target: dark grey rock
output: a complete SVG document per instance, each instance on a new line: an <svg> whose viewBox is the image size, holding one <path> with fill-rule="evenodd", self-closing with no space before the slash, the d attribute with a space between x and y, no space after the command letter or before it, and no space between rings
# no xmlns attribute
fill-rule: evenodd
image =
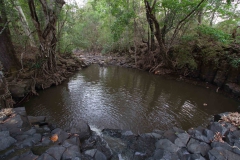
<svg viewBox="0 0 240 160"><path fill-rule="evenodd" d="M164 150L160 149L156 149L158 150L155 150L153 157L155 159L162 159L164 154Z"/></svg>
<svg viewBox="0 0 240 160"><path fill-rule="evenodd" d="M181 148L182 147L186 147L186 143L185 145L180 138L179 138L175 139L175 140L174 144Z"/></svg>
<svg viewBox="0 0 240 160"><path fill-rule="evenodd" d="M36 129L33 128L29 130L23 133L23 134L27 135L31 135L31 136L35 134L36 133Z"/></svg>
<svg viewBox="0 0 240 160"><path fill-rule="evenodd" d="M179 158L181 159L185 159L181 157L185 157L183 156L188 155L190 154L187 150L186 148L183 148L179 149L177 153Z"/></svg>
<svg viewBox="0 0 240 160"><path fill-rule="evenodd" d="M43 146L47 146L51 144L52 142L49 138L49 136L43 136L42 138L41 145Z"/></svg>
<svg viewBox="0 0 240 160"><path fill-rule="evenodd" d="M224 149L220 147L216 147L218 148L214 148L208 152L208 159L211 160L238 160L240 159L240 155L234 153L230 151Z"/></svg>
<svg viewBox="0 0 240 160"><path fill-rule="evenodd" d="M230 144L231 145L235 145L233 144L237 142L238 144L240 135L240 130L236 130L232 132L228 132L226 136L225 137L226 142Z"/></svg>
<svg viewBox="0 0 240 160"><path fill-rule="evenodd" d="M209 139L200 132L197 130L196 130L193 136L191 136L198 140L206 143L210 143L211 141L211 139Z"/></svg>
<svg viewBox="0 0 240 160"><path fill-rule="evenodd" d="M81 157L80 150L81 149L77 146L75 145L71 145L73 146L68 147L64 152L62 156L62 159L65 160L73 160L78 157L79 159Z"/></svg>
<svg viewBox="0 0 240 160"><path fill-rule="evenodd" d="M93 158L95 155L97 151L97 149L90 149L92 150L88 150L83 153L87 155L88 155Z"/></svg>
<svg viewBox="0 0 240 160"><path fill-rule="evenodd" d="M37 133L36 133L32 136L28 136L30 137L26 139L21 142L19 142L16 144L18 148L30 147L34 145L35 144L39 143L40 142L42 137L41 138L41 134Z"/></svg>
<svg viewBox="0 0 240 160"><path fill-rule="evenodd" d="M32 137L28 135L17 135L16 137L15 135L15 139L18 141L22 141L26 139Z"/></svg>
<svg viewBox="0 0 240 160"><path fill-rule="evenodd" d="M156 160L158 159L175 160L179 159L177 154L176 153L172 153L168 151L160 149L156 149L158 150L155 150L153 157L153 159L157 159Z"/></svg>
<svg viewBox="0 0 240 160"><path fill-rule="evenodd" d="M80 145L80 141L78 137L72 137L72 138L65 140L62 145L65 147L69 147L73 145L79 146Z"/></svg>
<svg viewBox="0 0 240 160"><path fill-rule="evenodd" d="M46 153L42 154L39 158L38 156L37 160L57 160L50 155Z"/></svg>
<svg viewBox="0 0 240 160"><path fill-rule="evenodd" d="M213 131L206 129L204 129L203 134L203 135L207 137L208 141L211 142L213 140L214 136L214 135ZM208 143L207 141L206 143Z"/></svg>
<svg viewBox="0 0 240 160"><path fill-rule="evenodd" d="M195 153L197 154L199 153L203 156L205 156L207 153L211 148L209 145L203 142L201 142L192 138L191 138L187 145L187 147L188 151L195 154Z"/></svg>
<svg viewBox="0 0 240 160"><path fill-rule="evenodd" d="M218 132L220 132L222 136L223 135L224 136L227 131L227 128L226 128L219 123L218 122L214 122L208 126L209 130L211 130L213 133L214 134Z"/></svg>
<svg viewBox="0 0 240 160"><path fill-rule="evenodd" d="M99 151L98 150L95 154L94 159L97 160L107 160L106 156L101 152Z"/></svg>
<svg viewBox="0 0 240 160"><path fill-rule="evenodd" d="M81 141L90 137L91 135L91 131L89 125L85 122L83 121L79 121L81 122L77 122L79 123L75 125L70 131L70 133L77 134L78 134Z"/></svg>
<svg viewBox="0 0 240 160"><path fill-rule="evenodd" d="M134 151L135 152L146 153L147 156L149 156L153 153L155 149L155 145L156 139L154 137L150 136L140 136L136 139L131 139L132 141L133 142L129 141L128 141L130 149Z"/></svg>
<svg viewBox="0 0 240 160"><path fill-rule="evenodd" d="M184 155L182 158L181 156L181 160L207 160L199 154L189 154L188 155Z"/></svg>
<svg viewBox="0 0 240 160"><path fill-rule="evenodd" d="M212 148L220 147L227 150L232 151L232 148L229 144L220 142L212 142L211 145Z"/></svg>
<svg viewBox="0 0 240 160"><path fill-rule="evenodd" d="M190 135L185 132L186 133L179 133L175 135L182 141L185 146L189 140L190 136Z"/></svg>
<svg viewBox="0 0 240 160"><path fill-rule="evenodd" d="M166 139L162 139L158 141L157 141L155 145L157 149L161 149L171 152L176 152L180 149L177 145L173 144L170 140Z"/></svg>
<svg viewBox="0 0 240 160"><path fill-rule="evenodd" d="M8 131L3 131L1 132L0 133L0 151L4 150L9 147L16 142L16 140L10 136Z"/></svg>
<svg viewBox="0 0 240 160"><path fill-rule="evenodd" d="M62 156L62 155L66 149L65 147L59 146L54 146L50 148L45 152L57 160L60 160Z"/></svg>
<svg viewBox="0 0 240 160"><path fill-rule="evenodd" d="M177 138L177 135L174 133L177 133L173 130L169 130L164 133L164 137L171 141L173 144Z"/></svg>
<svg viewBox="0 0 240 160"><path fill-rule="evenodd" d="M55 129L51 132L53 134L51 135L57 134L58 136L58 138L57 142L62 143L68 138L69 138L69 134L61 129L57 128Z"/></svg>
<svg viewBox="0 0 240 160"><path fill-rule="evenodd" d="M233 147L231 148L234 150L231 150L235 153L240 155L240 140L239 142L235 142Z"/></svg>

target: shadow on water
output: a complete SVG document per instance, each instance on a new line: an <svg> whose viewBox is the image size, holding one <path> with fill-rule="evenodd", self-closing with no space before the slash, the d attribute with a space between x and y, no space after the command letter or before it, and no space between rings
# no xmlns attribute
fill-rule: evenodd
<svg viewBox="0 0 240 160"><path fill-rule="evenodd" d="M29 115L46 115L50 121L60 127L70 127L80 120L85 120L91 125L101 129L106 128L112 128L129 129L136 133L150 132L154 129L168 129L175 126L186 129L208 123L208 119L214 114L229 111L236 111L239 102L204 88L182 82L166 79L163 77L132 69L122 68L114 66L108 67L101 67L93 65L88 68L81 71L60 86L55 87L39 92L40 96L35 97L25 104L27 111ZM207 102L207 107L202 104Z"/></svg>

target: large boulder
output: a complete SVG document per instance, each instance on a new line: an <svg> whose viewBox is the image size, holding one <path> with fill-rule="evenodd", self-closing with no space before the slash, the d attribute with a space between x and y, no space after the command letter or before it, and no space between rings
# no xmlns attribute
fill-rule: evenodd
<svg viewBox="0 0 240 160"><path fill-rule="evenodd" d="M71 128L70 133L74 134L78 134L81 141L90 137L91 135L91 131L89 126L86 122L82 121L79 122Z"/></svg>

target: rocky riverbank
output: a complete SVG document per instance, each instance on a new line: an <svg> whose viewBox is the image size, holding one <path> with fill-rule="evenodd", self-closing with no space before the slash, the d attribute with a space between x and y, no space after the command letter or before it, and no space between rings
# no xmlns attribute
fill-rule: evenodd
<svg viewBox="0 0 240 160"><path fill-rule="evenodd" d="M207 128L200 127L186 131L176 128L165 131L155 130L151 133L147 133L136 135L130 131L126 131L114 129L104 129L98 133L91 130L87 123L81 121L77 126L64 130L59 128L55 128L47 122L46 117L42 116L38 117L27 116L25 108L21 108L5 109L1 110L0 115L0 159L12 159L10 160L25 159L50 160L73 159L75 160L80 159L87 160L94 159L98 160L113 159L111 160L133 159L137 160L144 159L152 160L157 159L176 160L174 159L187 160L205 160L203 159L218 160L224 159L235 160L240 159L240 129L236 126L239 119L239 115L228 121L226 116L228 113L215 116L215 120L223 119L222 121L216 122L211 122Z"/></svg>

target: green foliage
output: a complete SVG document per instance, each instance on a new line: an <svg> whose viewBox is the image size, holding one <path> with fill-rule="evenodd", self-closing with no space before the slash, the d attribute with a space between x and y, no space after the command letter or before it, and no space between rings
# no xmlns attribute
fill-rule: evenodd
<svg viewBox="0 0 240 160"><path fill-rule="evenodd" d="M230 63L234 68L238 68L240 65L240 58L235 58L237 59L232 59L230 62Z"/></svg>
<svg viewBox="0 0 240 160"><path fill-rule="evenodd" d="M186 67L192 70L197 68L197 63L196 63L194 58L192 54L191 48L190 47L184 48L184 47L180 45L181 46L178 46L175 50L176 58L177 68L181 69L182 68Z"/></svg>
<svg viewBox="0 0 240 160"><path fill-rule="evenodd" d="M199 33L204 35L207 36L211 37L213 40L221 42L227 44L231 42L231 38L229 34L225 33L222 31L215 28L210 27L205 25L200 25L197 29L197 30Z"/></svg>

